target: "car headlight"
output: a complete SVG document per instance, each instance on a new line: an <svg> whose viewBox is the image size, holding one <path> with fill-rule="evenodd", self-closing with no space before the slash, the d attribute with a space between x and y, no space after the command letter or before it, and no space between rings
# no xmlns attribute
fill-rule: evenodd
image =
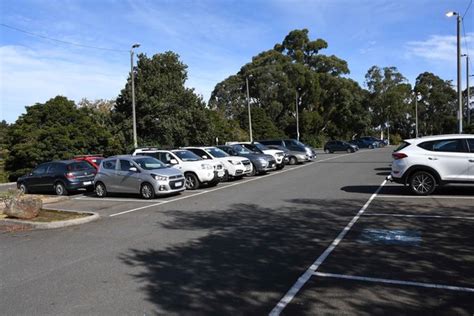
<svg viewBox="0 0 474 316"><path fill-rule="evenodd" d="M239 163L241 162L237 161L228 160L229 163L233 165L236 165L241 164Z"/></svg>
<svg viewBox="0 0 474 316"><path fill-rule="evenodd" d="M168 177L154 174L152 174L152 176L155 180L160 181L167 181L168 179Z"/></svg>
<svg viewBox="0 0 474 316"><path fill-rule="evenodd" d="M258 158L258 161L263 165L267 165L268 163L268 161L264 158Z"/></svg>
<svg viewBox="0 0 474 316"><path fill-rule="evenodd" d="M212 170L213 168L214 167L209 164L201 164L201 168L205 170L207 169L208 170Z"/></svg>

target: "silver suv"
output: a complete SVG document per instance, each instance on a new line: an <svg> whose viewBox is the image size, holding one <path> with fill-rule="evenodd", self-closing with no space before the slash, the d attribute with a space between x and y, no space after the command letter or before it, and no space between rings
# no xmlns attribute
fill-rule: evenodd
<svg viewBox="0 0 474 316"><path fill-rule="evenodd" d="M95 190L98 197L105 197L108 192L123 193L139 193L143 199L151 199L158 195L163 195L173 193L181 192L185 190L185 180L181 171L168 167L160 161L152 157L146 156L138 156L122 155L107 158L102 161L94 180Z"/></svg>

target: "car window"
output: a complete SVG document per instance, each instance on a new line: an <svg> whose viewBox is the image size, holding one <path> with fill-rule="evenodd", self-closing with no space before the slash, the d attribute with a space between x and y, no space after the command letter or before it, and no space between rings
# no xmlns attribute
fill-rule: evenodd
<svg viewBox="0 0 474 316"><path fill-rule="evenodd" d="M49 166L49 164L44 164L37 167L37 168L32 171L33 175L42 175L46 173L47 169Z"/></svg>
<svg viewBox="0 0 474 316"><path fill-rule="evenodd" d="M474 139L466 139L467 142L471 153L474 153Z"/></svg>
<svg viewBox="0 0 474 316"><path fill-rule="evenodd" d="M116 161L115 159L113 160L105 160L102 165L104 169L111 170L115 170L116 166Z"/></svg>
<svg viewBox="0 0 474 316"><path fill-rule="evenodd" d="M393 151L396 152L397 152L411 145L410 144L410 143L403 141L405 142L403 142ZM421 146L422 144L417 145L422 148L427 149Z"/></svg>
<svg viewBox="0 0 474 316"><path fill-rule="evenodd" d="M166 168L166 165L158 159L151 157L148 157L144 158L135 158L133 159L135 163L136 163L143 169L148 170L161 169Z"/></svg>
<svg viewBox="0 0 474 316"><path fill-rule="evenodd" d="M120 164L120 170L123 171L130 171L128 170L132 167L134 167L132 163L130 161L121 159L119 160Z"/></svg>
<svg viewBox="0 0 474 316"><path fill-rule="evenodd" d="M212 159L212 157L205 151L201 149L187 149L192 152L198 156L203 158L206 157L205 159Z"/></svg>
<svg viewBox="0 0 474 316"><path fill-rule="evenodd" d="M249 150L255 153L263 153L262 150L261 150L254 144L243 144L244 148L245 147Z"/></svg>
<svg viewBox="0 0 474 316"><path fill-rule="evenodd" d="M463 140L459 139L450 139L446 140L440 140L424 142L418 145L418 146L422 148L430 151L445 152L465 152L463 144Z"/></svg>
<svg viewBox="0 0 474 316"><path fill-rule="evenodd" d="M142 153L137 153L137 155L148 156L153 157L157 159L159 159L160 153L152 152L140 152Z"/></svg>
<svg viewBox="0 0 474 316"><path fill-rule="evenodd" d="M232 149L238 154L250 154L255 153L253 152L241 145L231 145Z"/></svg>
<svg viewBox="0 0 474 316"><path fill-rule="evenodd" d="M93 168L90 164L85 161L77 161L79 162L74 162L67 165L67 170L70 171L81 171L93 169Z"/></svg>
<svg viewBox="0 0 474 316"><path fill-rule="evenodd" d="M52 163L48 169L47 172L50 174L54 174L62 171L63 169L63 165L58 163Z"/></svg>

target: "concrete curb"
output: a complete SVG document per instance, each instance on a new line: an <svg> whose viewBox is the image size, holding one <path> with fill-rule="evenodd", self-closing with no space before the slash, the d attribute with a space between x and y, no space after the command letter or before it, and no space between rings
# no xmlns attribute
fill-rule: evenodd
<svg viewBox="0 0 474 316"><path fill-rule="evenodd" d="M57 211L76 213L87 214L92 214L86 217L75 219L61 221L49 222L33 222L25 220L13 219L3 219L0 221L7 223L17 224L21 224L26 225L34 229L53 229L83 224L99 219L100 217L98 213L92 212L71 211L50 209L50 210Z"/></svg>

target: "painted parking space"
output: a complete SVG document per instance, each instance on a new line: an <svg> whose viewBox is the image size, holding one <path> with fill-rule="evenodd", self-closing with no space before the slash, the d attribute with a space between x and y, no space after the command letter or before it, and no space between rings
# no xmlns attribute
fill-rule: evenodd
<svg viewBox="0 0 474 316"><path fill-rule="evenodd" d="M275 315L309 314L314 313L371 315L381 313L395 314L430 313L469 315L474 315L474 255L474 243L474 207L472 187L449 187L440 189L432 196L425 197L413 196L403 186L387 184L379 188L378 193L367 208L343 237L322 260L316 261L308 270L308 276L302 275L292 288L300 282L298 290L286 296L288 300L277 309ZM365 193L378 187L361 185L357 188L351 188L351 192Z"/></svg>

